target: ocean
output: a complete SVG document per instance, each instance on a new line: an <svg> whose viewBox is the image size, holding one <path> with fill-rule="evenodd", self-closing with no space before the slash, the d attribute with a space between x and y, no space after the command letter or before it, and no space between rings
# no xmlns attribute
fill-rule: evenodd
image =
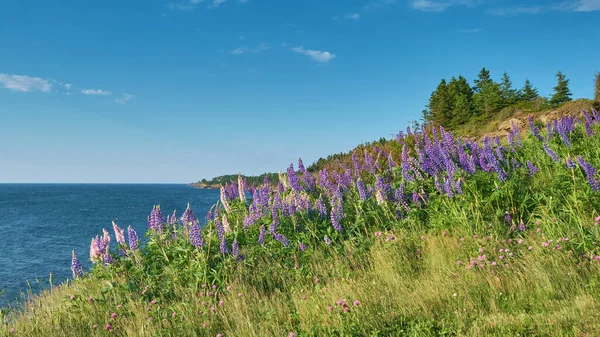
<svg viewBox="0 0 600 337"><path fill-rule="evenodd" d="M160 205L165 216L176 209L179 217L185 209L188 202L198 218L204 223L204 216L219 197L219 191L200 189L181 184L0 184L0 250L0 291L5 291L0 297L0 307L19 299L29 288L35 293L50 286L50 273L52 273L53 284L57 285L72 277L70 266L72 249L78 255L85 270L90 269L89 248L91 238L102 234L102 228L108 229L114 241L114 234L111 221L115 221L122 229L131 225L142 239L147 229L146 219L154 205Z"/></svg>

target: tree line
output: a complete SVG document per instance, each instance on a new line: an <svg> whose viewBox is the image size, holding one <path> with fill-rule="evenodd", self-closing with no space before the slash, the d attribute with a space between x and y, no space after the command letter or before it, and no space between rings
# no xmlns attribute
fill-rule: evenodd
<svg viewBox="0 0 600 337"><path fill-rule="evenodd" d="M506 107L518 105L525 107L534 105L548 107L556 107L571 100L572 95L568 86L569 80L559 71L556 75L557 81L553 95L549 98L542 97L528 79L520 89L515 89L508 74L505 71L500 82L496 82L491 78L490 71L484 67L479 73L472 87L464 76L452 77L449 82L443 78L430 96L429 103L423 111L423 119L425 123L431 123L443 126L450 129L455 128L479 116L490 116Z"/></svg>

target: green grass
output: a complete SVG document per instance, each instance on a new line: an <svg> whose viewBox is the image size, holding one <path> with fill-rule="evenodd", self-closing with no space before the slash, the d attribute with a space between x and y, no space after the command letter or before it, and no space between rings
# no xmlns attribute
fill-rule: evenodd
<svg viewBox="0 0 600 337"><path fill-rule="evenodd" d="M227 234L228 243L237 238L244 261L220 254L214 221L203 232L207 245L202 251L190 245L185 229L180 226L163 235L151 234L144 250L132 252L106 267L97 266L85 276L32 297L3 320L0 336L217 336L287 336L292 332L297 336L596 336L600 330L600 262L591 256L600 255L600 230L595 218L599 216L600 196L592 191L581 168L568 169L563 162L554 162L545 153L539 140L529 136L520 148L504 153L508 160L532 161L540 170L530 178L526 167L510 169L508 181L500 183L494 173L458 174L464 178L463 193L450 198L436 191L431 178L417 182L406 182L406 192L426 190L429 201L424 207L411 207L400 221L395 214L399 206L391 202L380 204L373 198L361 202L354 186L344 196L344 232L334 232L329 220L299 213L292 217L281 217L278 230L290 239L292 246L288 249L269 237L263 246L256 244L260 226L271 224L267 215L247 230L243 230L243 220L249 209L239 201L232 202L233 211L227 216L233 232ZM580 156L596 167L600 167L600 128L596 124L594 137L587 137L580 125L570 136L574 146L567 148L556 135L548 144L563 158ZM404 180L398 167L392 174L386 174L396 188ZM505 211L512 215L512 225L525 224L527 231L516 230L504 222ZM309 245L304 253L298 248L298 240ZM374 177L363 174L364 183L373 184ZM333 240L330 246L322 242L324 234ZM482 257L482 263L469 267L477 257ZM336 303L341 300L347 304L348 312ZM112 325L112 333L104 329L106 324Z"/></svg>

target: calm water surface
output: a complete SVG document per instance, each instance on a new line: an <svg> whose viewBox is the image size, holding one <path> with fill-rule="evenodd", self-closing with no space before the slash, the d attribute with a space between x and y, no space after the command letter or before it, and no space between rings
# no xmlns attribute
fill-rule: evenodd
<svg viewBox="0 0 600 337"><path fill-rule="evenodd" d="M160 204L166 216L176 208L180 217L188 202L198 217L202 219L209 209L218 199L219 190L203 190L184 185L66 184L0 184L0 214L2 218L0 222L0 290L6 290L0 298L0 307L17 298L28 289L27 280L31 285L32 290L36 292L49 286L49 274L53 273L53 283L57 284L71 277L70 265L71 251L75 250L86 271L90 267L89 256L89 246L91 238L102 233L102 228L106 228L114 239L111 221L115 221L120 227L125 228L130 225L136 229L141 238L146 231L146 219L154 204Z"/></svg>

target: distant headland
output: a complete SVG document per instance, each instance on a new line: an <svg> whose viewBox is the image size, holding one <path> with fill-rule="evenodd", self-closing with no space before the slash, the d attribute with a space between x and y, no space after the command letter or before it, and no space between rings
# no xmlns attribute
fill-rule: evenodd
<svg viewBox="0 0 600 337"><path fill-rule="evenodd" d="M208 189L217 189L221 186L233 181L237 182L238 174L230 174L216 177L209 180L203 178L201 181L190 183L189 185L197 188ZM256 176L242 176L248 186L255 185L259 185L263 183L266 175L270 184L277 184L279 177L277 173L266 173Z"/></svg>

